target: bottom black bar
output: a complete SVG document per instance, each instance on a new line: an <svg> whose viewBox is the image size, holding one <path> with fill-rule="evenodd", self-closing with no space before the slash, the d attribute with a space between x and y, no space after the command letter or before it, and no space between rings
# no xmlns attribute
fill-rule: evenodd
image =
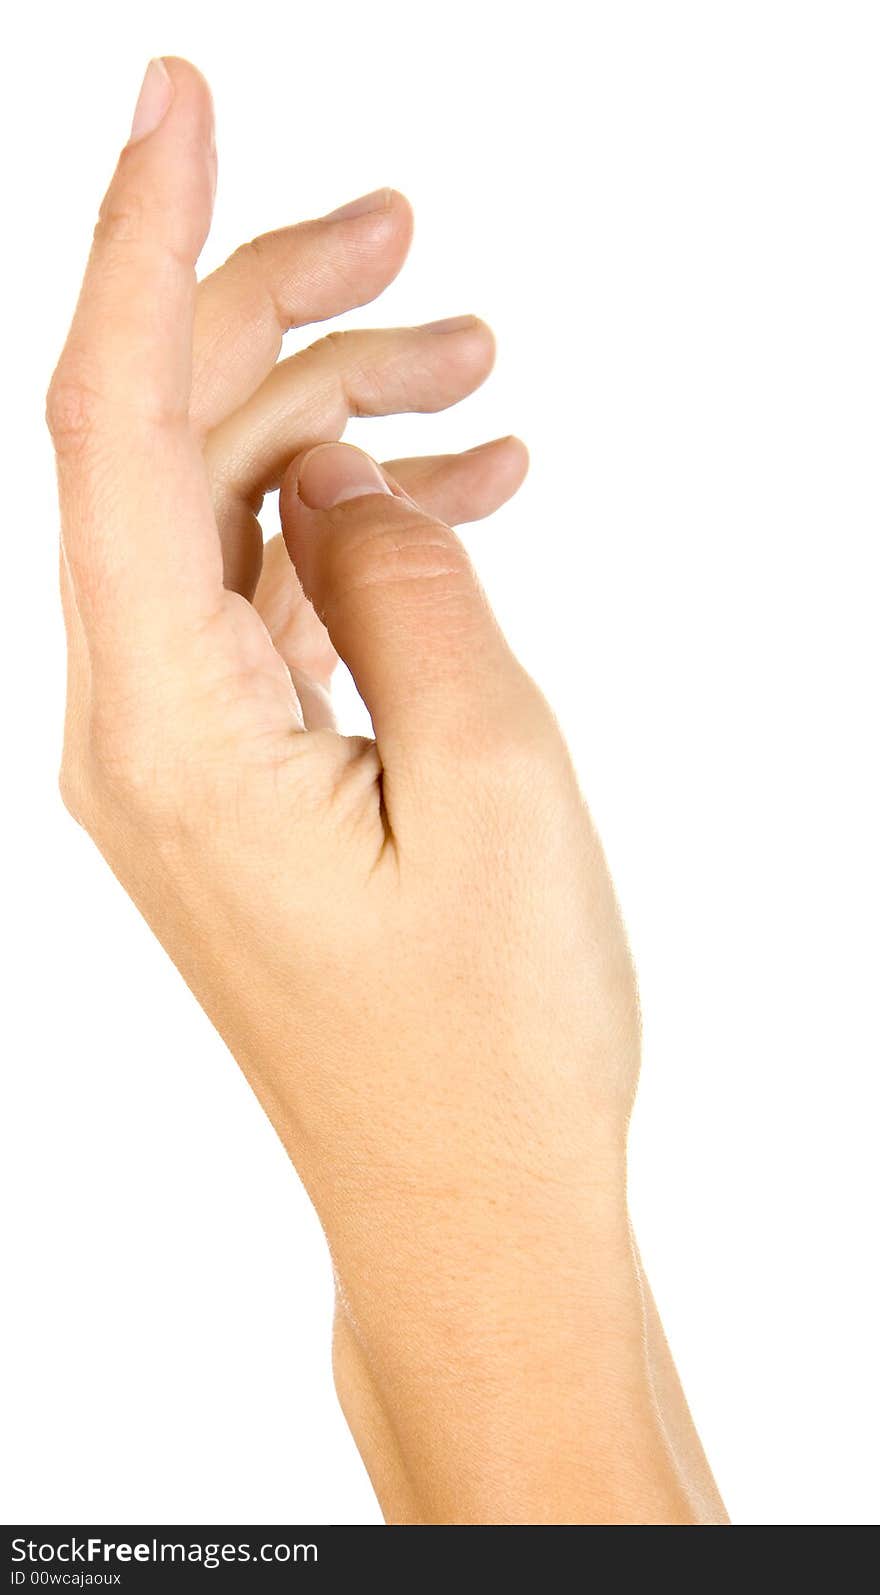
<svg viewBox="0 0 880 1595"><path fill-rule="evenodd" d="M468 1568L478 1572L487 1560L493 1575L509 1570L523 1586L561 1588L549 1575L589 1565L578 1561L577 1538L591 1531L579 1528L395 1528L343 1526L168 1526L82 1527L6 1527L6 1572L0 1571L0 1595L7 1590L158 1591L201 1588L254 1590L316 1586L325 1577L362 1579L370 1573L431 1574L433 1583L460 1578Z"/></svg>
<svg viewBox="0 0 880 1595"><path fill-rule="evenodd" d="M595 1530L587 1527L478 1527L378 1528L347 1526L242 1526L5 1527L6 1571L0 1570L0 1589L21 1590L168 1590L202 1588L254 1590L315 1585L325 1576L353 1575L360 1583L370 1573L430 1574L432 1582L461 1581L463 1573L490 1570L493 1577L511 1572L519 1586L558 1591L586 1583L600 1568L595 1540L584 1542ZM686 1568L701 1562L692 1536L687 1552L672 1554ZM617 1543L615 1566L628 1561Z"/></svg>

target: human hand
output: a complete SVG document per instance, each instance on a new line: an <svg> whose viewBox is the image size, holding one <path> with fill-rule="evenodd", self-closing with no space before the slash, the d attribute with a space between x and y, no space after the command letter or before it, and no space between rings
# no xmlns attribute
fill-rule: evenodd
<svg viewBox="0 0 880 1595"><path fill-rule="evenodd" d="M306 1183L330 1241L338 1285L336 1376L342 1402L390 1520L427 1522L695 1521L692 1494L670 1449L645 1348L645 1304L626 1211L625 1141L639 1058L639 1013L631 962L605 863L554 718L503 640L450 522L490 510L519 484L525 455L513 439L455 458L377 466L358 450L334 443L350 415L451 404L487 374L492 342L484 326L337 335L274 367L284 328L344 310L380 290L401 264L409 233L405 202L387 194L377 209L309 224L251 244L197 289L194 268L209 225L215 177L210 96L194 68L173 60L153 68L104 207L76 316L50 389L48 411L58 458L70 670L62 790L232 1049ZM347 661L373 720L375 741L335 732L326 688L336 651ZM283 535L260 572L259 495L279 483Z"/></svg>

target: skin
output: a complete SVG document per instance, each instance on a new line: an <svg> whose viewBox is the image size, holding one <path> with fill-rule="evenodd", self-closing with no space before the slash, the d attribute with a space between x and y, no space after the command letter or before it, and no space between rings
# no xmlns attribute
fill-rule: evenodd
<svg viewBox="0 0 880 1595"><path fill-rule="evenodd" d="M516 489L527 467L523 445L505 438L462 455L376 464L338 440L350 415L443 408L473 390L492 366L492 335L473 317L449 328L336 333L277 365L283 331L369 301L395 276L407 253L411 213L390 190L342 213L251 242L198 286L194 269L210 223L216 168L209 92L194 67L173 58L150 68L133 128L102 208L79 305L47 397L57 456L70 674L61 791L179 967L246 1074L312 1197L331 1248L338 1290L333 1363L341 1402L389 1523L719 1523L726 1519L681 1392L631 1234L626 1197L626 1133L639 1067L640 1017L631 959L606 865L556 722L503 639L451 524L489 513ZM345 658L372 717L374 741L335 732L328 685L337 654ZM283 536L264 548L256 516L263 493L279 486Z"/></svg>

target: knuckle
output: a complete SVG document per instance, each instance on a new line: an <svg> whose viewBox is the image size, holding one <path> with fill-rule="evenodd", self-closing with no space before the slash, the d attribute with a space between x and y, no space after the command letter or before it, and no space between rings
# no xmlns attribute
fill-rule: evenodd
<svg viewBox="0 0 880 1595"><path fill-rule="evenodd" d="M335 384L339 398L344 404L349 413L356 413L357 407L352 403L349 391L355 355L357 334L351 329L334 328L300 351L294 358L301 364L304 373L310 375L312 380L322 381L329 380Z"/></svg>
<svg viewBox="0 0 880 1595"><path fill-rule="evenodd" d="M372 528L362 536L337 545L335 584L338 594L352 595L372 587L382 589L403 584L439 584L444 590L473 583L473 574L465 549L449 528L415 514L406 514L379 528Z"/></svg>
<svg viewBox="0 0 880 1595"><path fill-rule="evenodd" d="M467 794L472 811L495 817L504 828L528 833L536 827L539 815L557 811L559 802L578 790L576 780L562 733L541 692L521 667L508 657L504 673L505 681L501 695L492 695L487 670L487 696L464 705L445 751L455 764L457 785Z"/></svg>
<svg viewBox="0 0 880 1595"><path fill-rule="evenodd" d="M155 766L135 751L118 744L110 745L92 738L81 761L71 764L64 760L59 774L58 787L65 809L110 860L122 844L124 857L130 856L131 836L137 837L139 847L154 847L180 832L179 806L175 801L175 788L157 778Z"/></svg>
<svg viewBox="0 0 880 1595"><path fill-rule="evenodd" d="M157 817L169 806L169 783L162 778L158 762L149 740L133 730L118 732L112 735L93 727L90 750L93 783L103 803L116 810L140 816L148 813Z"/></svg>
<svg viewBox="0 0 880 1595"><path fill-rule="evenodd" d="M253 279L263 294L266 306L281 327L289 325L286 309L279 297L276 281L277 267L275 260L277 234L270 233L257 236L239 246L230 258L228 265L242 274L246 280Z"/></svg>
<svg viewBox="0 0 880 1595"><path fill-rule="evenodd" d="M466 719L462 729L462 745L456 749L458 770L464 782L472 784L489 805L518 806L520 799L531 805L550 773L550 741L546 726L528 725L522 704L516 697L510 697L506 706L507 712L499 718L484 715L479 708L475 711L473 724Z"/></svg>
<svg viewBox="0 0 880 1595"><path fill-rule="evenodd" d="M340 328L333 328L313 343L310 347L313 352L322 351L330 353L343 349L350 345L352 340L352 331Z"/></svg>
<svg viewBox="0 0 880 1595"><path fill-rule="evenodd" d="M88 812L96 824L114 831L127 824L155 832L175 823L181 803L178 775L182 761L161 718L137 701L126 702L117 697L97 693L92 703L83 750L83 768L79 773L80 802L85 798Z"/></svg>
<svg viewBox="0 0 880 1595"><path fill-rule="evenodd" d="M87 786L82 777L81 767L65 753L58 775L58 789L61 800L66 810L76 822L86 830L90 829L90 807Z"/></svg>
<svg viewBox="0 0 880 1595"><path fill-rule="evenodd" d="M94 231L94 244L100 250L136 242L143 236L146 210L144 198L137 190L128 189L123 194L111 189L101 206Z"/></svg>
<svg viewBox="0 0 880 1595"><path fill-rule="evenodd" d="M254 238L237 246L226 262L224 270L248 274L255 270L258 276L262 276L263 264L263 249L259 238Z"/></svg>
<svg viewBox="0 0 880 1595"><path fill-rule="evenodd" d="M528 813L533 814L536 800L548 785L554 788L558 764L556 743L548 723L532 722L526 713L512 714L508 725L486 740L484 774L488 771L490 789L507 804L517 808L523 803Z"/></svg>
<svg viewBox="0 0 880 1595"><path fill-rule="evenodd" d="M49 385L46 401L46 423L58 453L78 452L94 431L99 404L99 397L82 372L65 359L58 366Z"/></svg>
<svg viewBox="0 0 880 1595"><path fill-rule="evenodd" d="M261 271L272 251L275 234L259 234L241 244L234 252L232 259L243 264L257 265Z"/></svg>

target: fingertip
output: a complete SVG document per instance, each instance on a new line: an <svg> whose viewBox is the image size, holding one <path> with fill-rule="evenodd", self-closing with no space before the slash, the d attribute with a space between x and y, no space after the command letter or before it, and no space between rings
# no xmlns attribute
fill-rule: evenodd
<svg viewBox="0 0 880 1595"><path fill-rule="evenodd" d="M412 233L413 219L411 206L405 196L395 189L385 186L359 196L330 211L320 218L322 224L354 228L359 236L369 230L375 233L393 233L409 239Z"/></svg>
<svg viewBox="0 0 880 1595"><path fill-rule="evenodd" d="M494 368L497 352L497 340L493 329L486 322L480 322L485 346L487 351L488 369L490 371Z"/></svg>
<svg viewBox="0 0 880 1595"><path fill-rule="evenodd" d="M444 503L441 498L441 518L450 518L455 525L482 519L496 511L517 493L527 473L529 461L527 449L520 439L511 434L487 441L450 458L450 465L459 467L458 483L453 469L450 485L450 494L455 486L455 496L450 499L455 508L447 517Z"/></svg>
<svg viewBox="0 0 880 1595"><path fill-rule="evenodd" d="M172 55L165 55L158 58L174 84L175 91L197 96L212 106L213 100L210 86L200 69L187 59Z"/></svg>
<svg viewBox="0 0 880 1595"><path fill-rule="evenodd" d="M530 461L528 448L520 438L514 435L510 435L497 441L497 451L503 459L502 475L504 487L499 486L499 492L503 494L499 501L499 505L513 497L520 489L529 471Z"/></svg>
<svg viewBox="0 0 880 1595"><path fill-rule="evenodd" d="M137 144L154 132L165 118L174 96L174 85L163 61L154 57L148 63L135 106L128 141L129 147Z"/></svg>
<svg viewBox="0 0 880 1595"><path fill-rule="evenodd" d="M464 369L470 372L473 387L482 382L492 369L496 355L496 341L492 329L480 317L470 314L449 317L419 325L411 330L422 339L428 338L433 367L447 365L458 372Z"/></svg>
<svg viewBox="0 0 880 1595"><path fill-rule="evenodd" d="M524 441L516 435L511 434L494 441L499 448L503 448L510 461L509 470L518 474L519 481L523 480L527 474L530 467L530 456L528 448Z"/></svg>
<svg viewBox="0 0 880 1595"><path fill-rule="evenodd" d="M356 236L358 249L368 249L378 255L386 254L393 263L395 274L403 264L410 247L413 230L413 219L411 207L403 195L393 189L389 188L382 191L386 201L380 206L362 215L356 220L357 232Z"/></svg>
<svg viewBox="0 0 880 1595"><path fill-rule="evenodd" d="M300 457L296 474L296 489L299 500L310 510L328 511L352 499L379 494L389 496L391 489L379 465L364 451L350 444L339 442L329 442L315 446Z"/></svg>
<svg viewBox="0 0 880 1595"><path fill-rule="evenodd" d="M412 235L414 226L414 215L412 205L408 199L402 192L391 188L389 208L398 229L410 239Z"/></svg>
<svg viewBox="0 0 880 1595"><path fill-rule="evenodd" d="M361 280L361 287L347 309L371 299L397 276L409 252L413 227L412 211L408 201L396 190L386 187L348 202L308 225L327 234L335 257L350 257L349 278Z"/></svg>
<svg viewBox="0 0 880 1595"><path fill-rule="evenodd" d="M491 327L479 317L459 318L461 324L452 335L460 340L459 359L470 367L475 386L481 383L489 376L495 365L497 346L495 335Z"/></svg>
<svg viewBox="0 0 880 1595"><path fill-rule="evenodd" d="M484 484L483 496L475 498L474 513L468 518L475 519L495 511L516 494L526 477L530 464L528 449L521 439L514 435L507 435L483 443L465 452L465 456L475 461L479 460L482 468L480 474Z"/></svg>
<svg viewBox="0 0 880 1595"><path fill-rule="evenodd" d="M129 138L122 152L99 218L100 234L115 243L124 234L125 241L133 242L133 222L139 217L152 225L162 212L163 224L179 253L198 255L208 231L216 188L217 170L213 102L209 85L199 70L186 59L166 55L149 61L136 104ZM128 193L139 195L136 206L126 197Z"/></svg>
<svg viewBox="0 0 880 1595"><path fill-rule="evenodd" d="M214 111L211 90L202 73L189 61L173 56L154 57L148 64L136 103L126 151L132 150L147 143L154 134L161 133L163 143L168 135L177 141L181 136L205 143L213 156L214 150Z"/></svg>
<svg viewBox="0 0 880 1595"><path fill-rule="evenodd" d="M171 80L174 89L175 113L178 105L195 133L207 142L212 160L216 167L215 121L215 111L213 95L207 79L195 65L183 57L162 57L162 63Z"/></svg>
<svg viewBox="0 0 880 1595"><path fill-rule="evenodd" d="M466 360L486 376L493 367L496 356L496 340L492 328L480 318L470 314L449 317L423 324L417 330L435 337L450 340L450 350L455 349L456 360Z"/></svg>

